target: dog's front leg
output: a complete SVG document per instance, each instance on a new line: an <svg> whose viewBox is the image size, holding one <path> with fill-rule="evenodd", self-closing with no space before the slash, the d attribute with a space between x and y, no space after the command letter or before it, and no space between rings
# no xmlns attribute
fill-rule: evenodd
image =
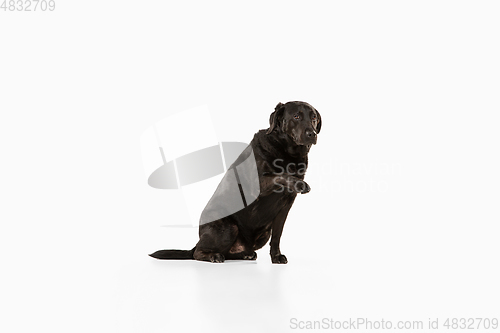
<svg viewBox="0 0 500 333"><path fill-rule="evenodd" d="M285 222L289 211L293 202L292 199L292 203L282 208L274 220L272 226L272 233L270 245L271 249L270 250L270 254L272 263L281 264L287 264L287 259L285 255L281 254L280 249L280 240Z"/></svg>
<svg viewBox="0 0 500 333"><path fill-rule="evenodd" d="M285 174L278 175L264 175L260 177L260 195L265 196L274 192L281 193L285 191L292 193L300 193L304 194L309 192L311 189L309 185L304 181L296 176Z"/></svg>

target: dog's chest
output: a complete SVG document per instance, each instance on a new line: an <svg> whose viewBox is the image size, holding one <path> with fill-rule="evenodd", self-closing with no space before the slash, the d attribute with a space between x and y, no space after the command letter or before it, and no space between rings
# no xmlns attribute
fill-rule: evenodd
<svg viewBox="0 0 500 333"><path fill-rule="evenodd" d="M259 229L267 227L265 226L270 226L282 209L289 209L297 194L285 192L281 193L273 193L265 197L260 197L249 206L244 218L247 222L246 224L249 229Z"/></svg>

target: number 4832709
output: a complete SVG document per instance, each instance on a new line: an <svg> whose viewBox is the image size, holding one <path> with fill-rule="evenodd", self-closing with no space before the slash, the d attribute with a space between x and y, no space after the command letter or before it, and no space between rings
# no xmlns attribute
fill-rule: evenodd
<svg viewBox="0 0 500 333"><path fill-rule="evenodd" d="M0 6L0 10L7 11L55 11L55 0L4 0Z"/></svg>

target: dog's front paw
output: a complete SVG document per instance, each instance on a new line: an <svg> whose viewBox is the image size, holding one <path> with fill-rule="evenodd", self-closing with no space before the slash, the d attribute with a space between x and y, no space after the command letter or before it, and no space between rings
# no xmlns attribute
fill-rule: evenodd
<svg viewBox="0 0 500 333"><path fill-rule="evenodd" d="M287 264L287 259L285 255L279 254L280 255L271 256L272 263L275 264Z"/></svg>
<svg viewBox="0 0 500 333"><path fill-rule="evenodd" d="M301 180L300 180L295 183L294 190L298 193L304 194L310 192L311 188L310 187L305 181Z"/></svg>
<svg viewBox="0 0 500 333"><path fill-rule="evenodd" d="M215 253L210 256L210 261L213 263L223 263L225 260L225 256L219 253Z"/></svg>

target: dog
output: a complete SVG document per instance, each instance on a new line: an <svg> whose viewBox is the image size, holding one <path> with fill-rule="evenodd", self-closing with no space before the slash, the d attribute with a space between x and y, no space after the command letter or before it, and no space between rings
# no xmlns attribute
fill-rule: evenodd
<svg viewBox="0 0 500 333"><path fill-rule="evenodd" d="M270 253L272 264L286 264L289 260L280 252L280 241L285 221L297 195L308 193L312 188L303 180L308 164L308 153L312 145L316 144L322 124L320 113L307 102L294 101L283 104L279 102L270 116L268 129L258 131L248 146L228 169L214 194L201 215L199 230L199 241L192 250L159 250L149 256L159 259L191 259L219 263L232 259L247 260L256 260L257 256L255 251L263 247L270 240Z"/></svg>

